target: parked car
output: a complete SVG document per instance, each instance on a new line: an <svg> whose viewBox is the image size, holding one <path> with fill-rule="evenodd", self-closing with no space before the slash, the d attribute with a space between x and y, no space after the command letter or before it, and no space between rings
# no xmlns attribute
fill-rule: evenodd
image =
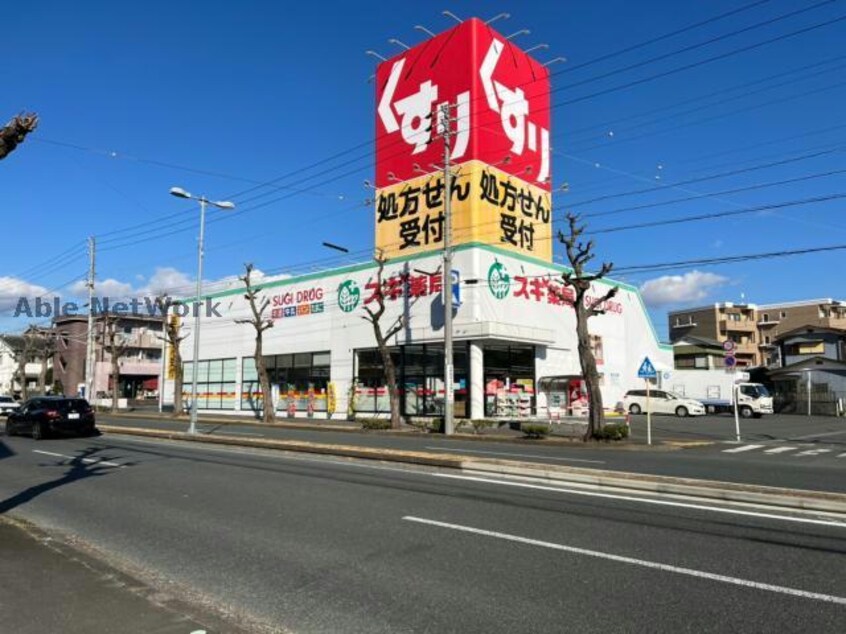
<svg viewBox="0 0 846 634"><path fill-rule="evenodd" d="M0 397L0 416L6 416L11 412L16 410L21 406L12 396L4 395Z"/></svg>
<svg viewBox="0 0 846 634"><path fill-rule="evenodd" d="M17 410L8 415L6 423L6 434L10 436L21 434L30 434L36 441L53 434L70 435L97 435L94 410L85 399L77 398L43 396L29 399Z"/></svg>
<svg viewBox="0 0 846 634"><path fill-rule="evenodd" d="M649 410L654 414L674 414L681 417L704 415L706 411L705 407L700 401L680 396L674 393L661 390L650 390L649 397ZM624 397L623 404L626 411L634 415L647 412L647 390L629 390Z"/></svg>

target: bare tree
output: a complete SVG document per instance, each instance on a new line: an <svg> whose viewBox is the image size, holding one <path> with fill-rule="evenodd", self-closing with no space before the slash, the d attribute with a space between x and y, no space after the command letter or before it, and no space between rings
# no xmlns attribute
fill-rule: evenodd
<svg viewBox="0 0 846 634"><path fill-rule="evenodd" d="M613 263L603 263L598 273L585 273L585 267L594 257L594 243L591 239L585 243L581 238L585 230L585 225L581 225L579 216L568 212L569 235L559 231L559 241L565 245L568 260L572 270L562 274L564 285L574 290L574 304L580 364L588 395L589 407L589 421L584 440L592 438L603 428L605 419L596 361L592 348L588 328L588 321L591 317L605 313L603 305L616 295L619 289L616 285L598 297L587 296L593 283L607 276L613 268Z"/></svg>
<svg viewBox="0 0 846 634"><path fill-rule="evenodd" d="M128 345L118 337L117 326L118 316L112 313L104 313L103 318L103 337L105 341L103 346L109 353L111 366L112 400L112 412L117 413L119 409L119 377L120 371L119 360L125 351Z"/></svg>
<svg viewBox="0 0 846 634"><path fill-rule="evenodd" d="M0 160L6 158L18 145L24 141L25 137L36 129L38 122L38 116L34 113L29 113L16 116L7 123L4 127L0 128Z"/></svg>
<svg viewBox="0 0 846 634"><path fill-rule="evenodd" d="M386 385L389 397L391 424L392 428L397 429L402 426L402 421L396 368L387 343L405 327L405 314L401 314L394 323L383 330L382 319L386 310L384 293L385 283L383 279L384 269L387 260L380 250L374 258L377 264L376 277L376 283L377 289L374 300L377 306L375 310L365 305L364 308L367 314L363 318L372 324L377 345L384 366Z"/></svg>
<svg viewBox="0 0 846 634"><path fill-rule="evenodd" d="M234 320L239 324L251 324L255 330L255 343L254 358L262 395L262 420L266 423L275 422L275 411L269 378L263 355L263 333L274 325L272 320L264 318L264 313L269 305L269 299L264 298L259 305L258 293L262 289L253 287L251 277L255 267L249 262L245 267L245 275L238 278L243 282L246 291L244 297L248 301L252 316L246 319Z"/></svg>
<svg viewBox="0 0 846 634"><path fill-rule="evenodd" d="M29 397L26 373L26 366L33 358L35 346L35 337L33 333L34 326L30 326L20 336L15 338L15 344L10 346L13 357L17 365L13 379L12 385L16 379L20 385L20 393L22 401L26 401Z"/></svg>
<svg viewBox="0 0 846 634"><path fill-rule="evenodd" d="M162 313L165 319L164 324L163 336L157 337L166 343L172 354L169 364L173 367L174 389L174 414L179 417L182 413L182 403L184 376L184 371L180 348L181 342L188 336L183 331L180 319L175 315L168 315L168 309L164 306L170 306L166 297L160 297L156 300L162 308Z"/></svg>
<svg viewBox="0 0 846 634"><path fill-rule="evenodd" d="M42 395L46 394L47 387L48 363L53 357L56 351L56 338L57 334L54 330L43 329L37 333L36 353L40 362L40 366L38 387L39 391Z"/></svg>

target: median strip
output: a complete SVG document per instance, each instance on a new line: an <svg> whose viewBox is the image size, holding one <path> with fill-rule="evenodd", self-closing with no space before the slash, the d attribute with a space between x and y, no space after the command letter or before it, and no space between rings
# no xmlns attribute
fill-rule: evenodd
<svg viewBox="0 0 846 634"><path fill-rule="evenodd" d="M98 425L106 433L212 444L268 449L390 462L394 462L509 476L535 478L554 482L633 490L645 493L677 495L797 510L839 514L846 514L846 494L792 489L756 485L634 473L542 463L466 456L447 453L403 450L289 440L239 437L220 435L193 435L181 432L118 426Z"/></svg>

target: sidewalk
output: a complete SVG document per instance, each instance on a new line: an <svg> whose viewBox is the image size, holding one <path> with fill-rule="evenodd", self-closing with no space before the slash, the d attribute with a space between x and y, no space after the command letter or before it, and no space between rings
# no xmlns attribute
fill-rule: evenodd
<svg viewBox="0 0 846 634"><path fill-rule="evenodd" d="M21 634L40 634L58 632L65 634L91 634L120 632L124 634L193 634L232 631L230 627L212 629L190 616L173 600L164 600L151 589L102 563L55 540L33 527L0 517L0 612L2 620L0 631Z"/></svg>

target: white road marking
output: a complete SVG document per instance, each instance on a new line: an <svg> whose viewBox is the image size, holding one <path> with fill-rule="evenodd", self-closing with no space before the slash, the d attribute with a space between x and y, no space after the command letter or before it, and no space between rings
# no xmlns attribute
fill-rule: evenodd
<svg viewBox="0 0 846 634"><path fill-rule="evenodd" d="M81 458L74 456L70 456L62 454L40 450L33 450L34 453L56 457L60 457L71 461L76 460L89 464L97 464L106 466L122 468L126 466L118 463L102 460L87 458Z"/></svg>
<svg viewBox="0 0 846 634"><path fill-rule="evenodd" d="M766 454L778 454L798 449L798 447L790 446L782 446L771 449L768 449L763 452Z"/></svg>
<svg viewBox="0 0 846 634"><path fill-rule="evenodd" d="M814 456L819 455L824 453L828 453L832 451L831 449L812 449L810 450L803 451L795 455L795 457L804 456Z"/></svg>
<svg viewBox="0 0 846 634"><path fill-rule="evenodd" d="M842 453L836 456L838 458L842 458L846 457L846 453Z"/></svg>
<svg viewBox="0 0 846 634"><path fill-rule="evenodd" d="M744 446L738 447L730 449L723 450L724 453L738 453L758 449L763 447L765 445L746 445Z"/></svg>
<svg viewBox="0 0 846 634"><path fill-rule="evenodd" d="M846 597L831 595L722 575L704 571L588 549L523 537L515 535L411 516L404 516L402 520L432 526L534 546L631 565L744 587L840 605L846 605Z"/></svg>
<svg viewBox="0 0 846 634"><path fill-rule="evenodd" d="M426 446L425 449L429 449L442 451L467 453L513 457L538 458L558 461L579 462L586 463L605 464L605 461L585 459L557 457L540 455L524 454L504 452L488 451L464 449L458 449L450 447Z"/></svg>
<svg viewBox="0 0 846 634"><path fill-rule="evenodd" d="M812 439L816 438L832 436L846 434L846 430L842 430L844 431L839 431L809 435L792 438L788 439L793 441L800 440Z"/></svg>
<svg viewBox="0 0 846 634"><path fill-rule="evenodd" d="M430 475L443 478L465 480L484 483L519 487L560 493L634 502L691 509L710 512L734 514L764 519L804 523L842 528L846 528L846 523L843 522L769 513L733 508L728 508L677 501L602 492L552 486L533 484L525 482L435 472Z"/></svg>

